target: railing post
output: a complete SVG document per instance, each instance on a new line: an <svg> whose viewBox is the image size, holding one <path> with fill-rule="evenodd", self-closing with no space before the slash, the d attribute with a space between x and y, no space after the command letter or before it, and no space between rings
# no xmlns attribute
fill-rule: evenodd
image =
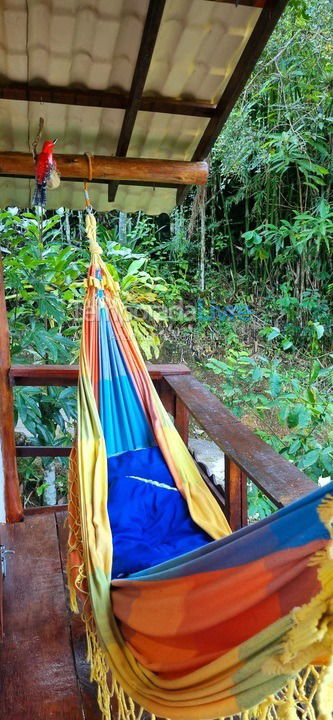
<svg viewBox="0 0 333 720"><path fill-rule="evenodd" d="M225 491L226 515L232 530L234 531L239 529L247 524L247 480L245 475L241 469L225 454Z"/></svg>
<svg viewBox="0 0 333 720"><path fill-rule="evenodd" d="M189 438L189 419L190 415L188 410L182 401L177 396L168 383L162 378L157 387L157 391L162 402L167 412L173 416L176 429L187 447Z"/></svg>
<svg viewBox="0 0 333 720"><path fill-rule="evenodd" d="M189 411L177 395L175 401L175 426L179 434L186 446L188 446L189 434Z"/></svg>
<svg viewBox="0 0 333 720"><path fill-rule="evenodd" d="M173 391L163 378L162 379L154 382L156 388L161 401L168 413L175 417L175 394Z"/></svg>
<svg viewBox="0 0 333 720"><path fill-rule="evenodd" d="M20 497L16 458L13 403L12 391L9 385L10 353L9 334L8 322L6 308L4 282L2 260L0 255L0 455L0 474L3 468L5 510L5 514L7 522L16 522L21 520L23 516L23 511ZM0 506L2 500L0 496Z"/></svg>

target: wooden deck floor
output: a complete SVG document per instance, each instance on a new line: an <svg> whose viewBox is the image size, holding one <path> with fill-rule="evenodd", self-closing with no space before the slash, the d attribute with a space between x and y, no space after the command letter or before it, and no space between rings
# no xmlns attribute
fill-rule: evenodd
<svg viewBox="0 0 333 720"><path fill-rule="evenodd" d="M0 720L101 720L96 700L96 689L89 681L89 668L85 659L85 639L84 628L79 616L73 616L68 609L66 584L64 572L66 545L65 512L28 515L24 522L0 527L0 543L16 552L7 559L7 575L4 582L4 640L0 647Z"/></svg>

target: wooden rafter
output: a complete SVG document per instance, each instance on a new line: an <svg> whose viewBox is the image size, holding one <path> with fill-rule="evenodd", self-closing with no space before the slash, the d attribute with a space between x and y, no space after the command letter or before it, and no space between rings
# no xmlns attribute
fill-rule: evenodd
<svg viewBox="0 0 333 720"><path fill-rule="evenodd" d="M118 142L116 156L126 156L130 142L137 114L139 110L143 92L158 34L161 22L166 0L150 0L137 59L130 90L127 109L126 109ZM118 186L116 182L111 182L109 186L108 198L110 203L114 201Z"/></svg>
<svg viewBox="0 0 333 720"><path fill-rule="evenodd" d="M255 7L261 8L265 7L267 0L208 0L211 2L221 3L226 4L238 6L242 6Z"/></svg>
<svg viewBox="0 0 333 720"><path fill-rule="evenodd" d="M268 0L262 10L252 33L234 70L219 102L213 117L208 123L196 149L192 157L192 161L206 158L217 139L226 121L249 77L258 59L289 0ZM179 188L177 195L177 203L181 204L185 198L188 190L187 188Z"/></svg>
<svg viewBox="0 0 333 720"><path fill-rule="evenodd" d="M192 184L205 185L208 175L208 166L206 162L193 163L186 161L165 160L144 158L114 157L97 155L91 158L92 182L109 182L112 178L118 181L157 184L162 183L167 186L172 185ZM0 152L0 176L33 178L35 174L35 167L31 153L7 152ZM83 180L87 178L89 169L86 155L56 154L56 161L61 177L68 180Z"/></svg>
<svg viewBox="0 0 333 720"><path fill-rule="evenodd" d="M97 107L115 109L127 109L129 102L129 94L110 90L102 91L86 89L50 86L34 86L23 83L5 83L0 85L0 99L20 101L69 105L70 106ZM160 96L143 96L140 100L138 109L142 111L200 117L213 117L216 105L204 100L186 99L177 99Z"/></svg>

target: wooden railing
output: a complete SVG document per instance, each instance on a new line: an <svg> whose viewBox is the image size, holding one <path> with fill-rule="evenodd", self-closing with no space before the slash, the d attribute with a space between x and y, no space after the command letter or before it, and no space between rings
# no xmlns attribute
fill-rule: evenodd
<svg viewBox="0 0 333 720"><path fill-rule="evenodd" d="M215 487L203 468L202 473L205 480L225 511L233 531L247 524L247 478L251 479L259 489L274 502L277 507L284 506L314 489L314 483L295 466L278 454L228 410L220 401L194 377L185 365L148 365L149 374L165 407L173 417L178 431L187 445L188 441L190 415L225 454L225 488ZM78 366L17 365L11 367L9 374L10 385L40 386L69 385L76 385L78 377ZM54 457L69 455L70 447L16 446L17 456L31 457L46 456Z"/></svg>

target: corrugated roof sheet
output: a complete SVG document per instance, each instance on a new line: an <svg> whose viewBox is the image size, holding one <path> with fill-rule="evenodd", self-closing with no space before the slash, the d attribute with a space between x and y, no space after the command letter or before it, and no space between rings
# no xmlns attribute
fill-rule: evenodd
<svg viewBox="0 0 333 720"><path fill-rule="evenodd" d="M12 82L103 90L118 89L129 92L148 6L148 0L3 0L0 21L0 79ZM218 102L261 12L259 8L199 0L167 0L143 94L196 99ZM28 151L37 132L39 116L45 117L45 137L59 137L57 148L59 152L111 155L115 153L125 110L0 100L0 150ZM128 156L186 160L190 159L209 120L202 118L140 111L137 116L128 152ZM115 203L108 203L106 185L92 184L90 193L94 206L100 210L119 209L129 211L141 209L149 213L169 212L176 203L176 190L119 186ZM11 205L29 206L32 201L33 181L0 177L0 206ZM48 207L83 207L81 183L62 182L60 188L48 194Z"/></svg>

